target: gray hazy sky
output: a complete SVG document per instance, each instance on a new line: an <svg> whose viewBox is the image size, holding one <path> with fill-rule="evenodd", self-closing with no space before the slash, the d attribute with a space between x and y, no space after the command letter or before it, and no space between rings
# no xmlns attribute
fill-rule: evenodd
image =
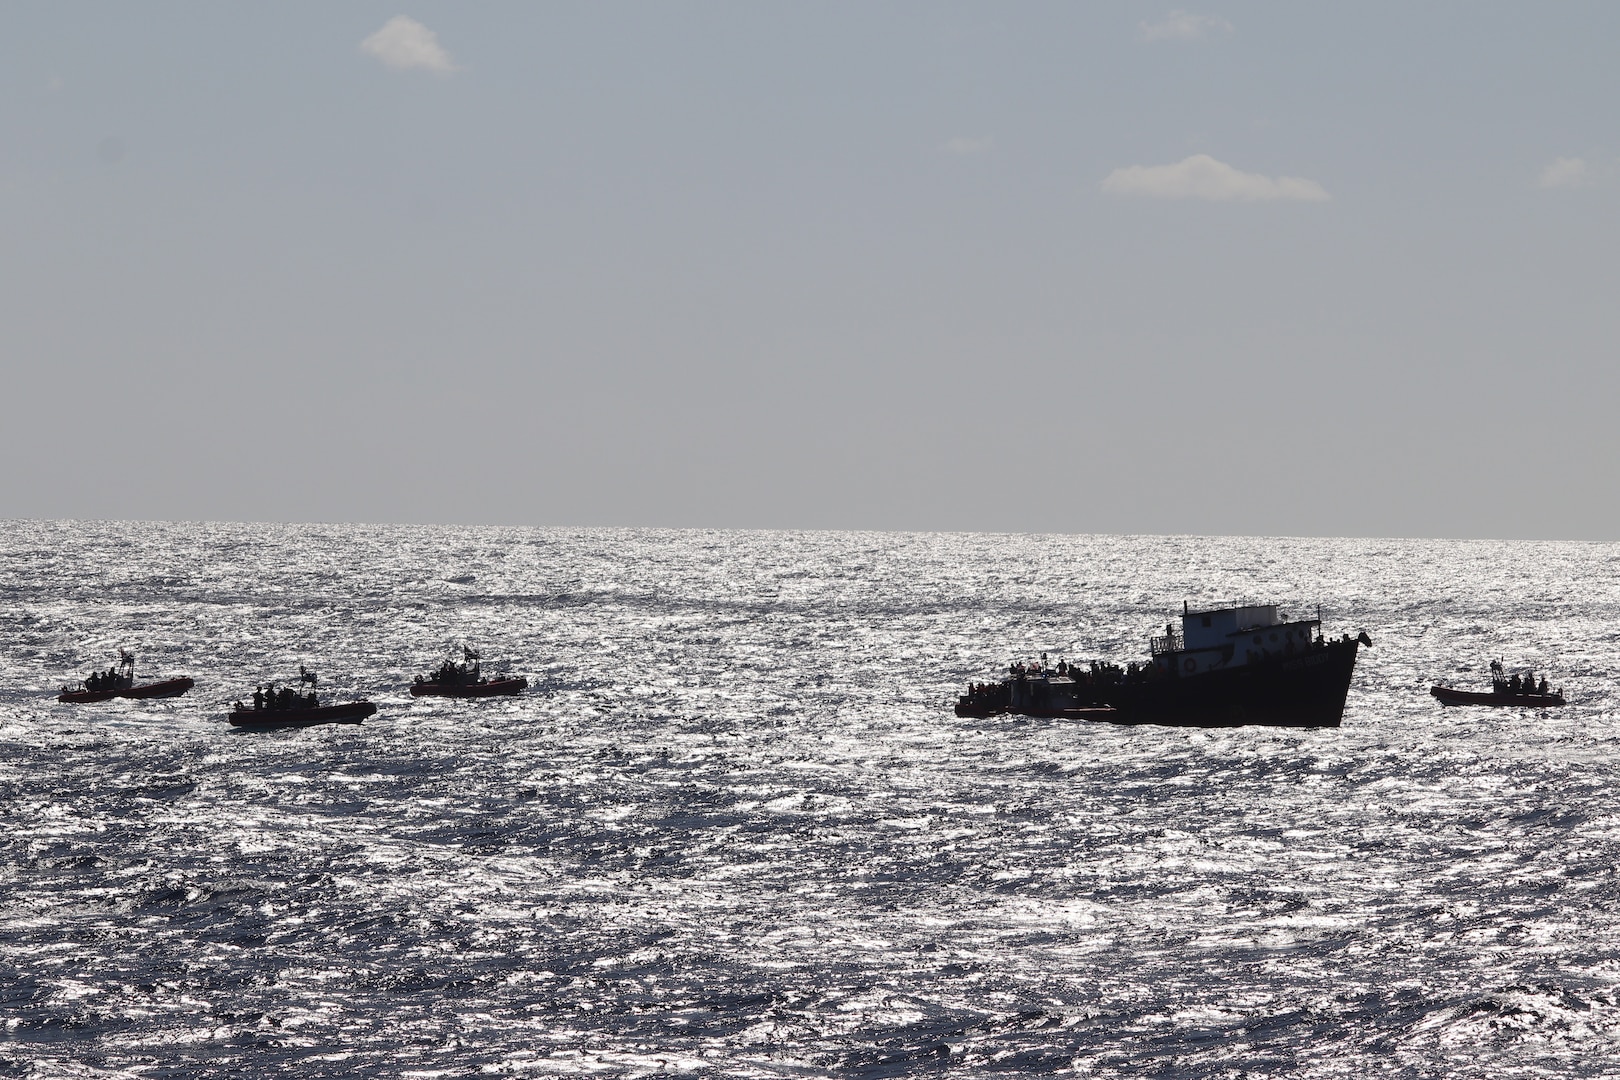
<svg viewBox="0 0 1620 1080"><path fill-rule="evenodd" d="M0 517L170 518L1111 532L1619 538L1620 4L1358 3L747 3L7 4L0 13L0 303L6 367Z"/></svg>

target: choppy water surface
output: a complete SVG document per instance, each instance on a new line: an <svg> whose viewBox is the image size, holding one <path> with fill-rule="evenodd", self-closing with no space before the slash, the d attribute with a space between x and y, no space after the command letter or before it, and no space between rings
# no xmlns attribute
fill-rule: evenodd
<svg viewBox="0 0 1620 1080"><path fill-rule="evenodd" d="M1602 1075L1620 1037L1620 802L1616 793L1620 548L1604 545L1382 541L10 523L0 525L0 808L5 856L0 894L0 1074L129 1076L570 1074L885 1075L1068 1072L1098 1076ZM1321 606L1328 632L1371 632L1339 731L1188 731L951 715L951 695L1021 655L1134 658L1183 604L1243 599ZM363 726L242 734L225 725L223 704L305 663L321 671L323 692L371 696L381 713ZM1555 713L1440 709L1425 693L1436 678L1479 685L1494 655L1549 672L1575 703ZM192 674L195 692L174 702L57 706L54 689L113 658L119 645L137 649L145 675ZM465 641L534 684L522 699L466 703L409 699L407 684Z"/></svg>

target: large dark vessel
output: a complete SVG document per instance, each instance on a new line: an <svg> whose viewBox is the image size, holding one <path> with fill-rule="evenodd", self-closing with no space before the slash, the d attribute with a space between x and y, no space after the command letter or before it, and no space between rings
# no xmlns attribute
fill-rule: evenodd
<svg viewBox="0 0 1620 1080"><path fill-rule="evenodd" d="M1441 704L1447 706L1476 705L1539 708L1559 707L1566 704L1561 688L1550 692L1544 675L1537 685L1533 671L1522 677L1516 673L1508 677L1500 660L1491 662L1492 692L1463 691L1440 685L1432 686L1431 693Z"/></svg>
<svg viewBox="0 0 1620 1080"><path fill-rule="evenodd" d="M458 664L451 660L445 661L427 677L419 676L409 690L413 697L436 696L462 698L475 698L517 694L528 686L525 677L484 677L481 670L479 654L463 646L463 662Z"/></svg>
<svg viewBox="0 0 1620 1080"><path fill-rule="evenodd" d="M56 701L67 703L90 703L106 701L114 698L137 699L151 699L181 696L194 687L194 681L190 677L182 676L152 683L137 685L134 680L135 656L127 650L119 649L120 662L118 666L105 672L93 672L77 688L64 686Z"/></svg>
<svg viewBox="0 0 1620 1080"><path fill-rule="evenodd" d="M299 666L299 690L284 685L279 691L273 685L257 687L250 705L237 700L229 718L230 725L251 729L267 729L293 727L305 727L328 723L346 723L357 724L378 711L370 701L358 701L323 706L319 704L314 688L317 682L316 673ZM311 688L306 695L301 688L305 683Z"/></svg>
<svg viewBox="0 0 1620 1080"><path fill-rule="evenodd" d="M1000 713L1181 726L1218 727L1254 724L1295 727L1335 727L1340 724L1359 646L1373 644L1365 632L1331 641L1321 636L1319 619L1286 620L1274 605L1252 605L1194 611L1184 605L1181 630L1167 624L1164 636L1151 639L1151 660L1125 666L1096 662L1086 665L1014 664L1008 677L994 684L973 685L956 703L957 716L982 717Z"/></svg>

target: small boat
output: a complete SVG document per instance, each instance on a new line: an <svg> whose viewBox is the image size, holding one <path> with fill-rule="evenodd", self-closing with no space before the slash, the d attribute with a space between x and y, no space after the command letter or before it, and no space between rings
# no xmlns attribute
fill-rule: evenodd
<svg viewBox="0 0 1620 1080"><path fill-rule="evenodd" d="M1537 684L1533 671L1522 677L1517 674L1508 677L1500 660L1491 662L1492 688L1491 692L1474 692L1458 690L1441 685L1431 687L1431 694L1444 706L1479 705L1501 707L1546 708L1566 705L1561 688L1548 692L1545 676Z"/></svg>
<svg viewBox="0 0 1620 1080"><path fill-rule="evenodd" d="M195 686L194 680L184 676L146 684L135 684L134 677L135 656L126 650L119 649L120 662L118 666L105 672L92 673L75 688L65 686L55 700L66 703L95 703L117 698L141 700L181 696Z"/></svg>
<svg viewBox="0 0 1620 1080"><path fill-rule="evenodd" d="M232 726L258 730L293 727L306 727L329 723L360 723L377 712L376 705L366 700L323 706L319 704L314 688L317 682L316 673L299 666L299 684L312 687L307 694L286 685L278 691L273 684L256 688L251 706L237 700L229 717Z"/></svg>
<svg viewBox="0 0 1620 1080"><path fill-rule="evenodd" d="M448 659L428 676L418 676L409 690L413 697L432 696L462 698L477 698L518 694L528 686L527 679L523 677L504 677L486 678L482 677L479 654L463 646L464 661L458 664Z"/></svg>
<svg viewBox="0 0 1620 1080"><path fill-rule="evenodd" d="M376 706L367 700L324 706L305 706L288 709L257 710L250 708L234 709L228 720L232 726L259 730L292 727L306 727L329 723L341 723L358 724L378 711Z"/></svg>

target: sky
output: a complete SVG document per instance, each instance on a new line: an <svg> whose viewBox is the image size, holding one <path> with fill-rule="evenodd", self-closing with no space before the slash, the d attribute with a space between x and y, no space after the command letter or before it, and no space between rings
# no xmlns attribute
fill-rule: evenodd
<svg viewBox="0 0 1620 1080"><path fill-rule="evenodd" d="M93 4L18 0L0 8L0 310L6 391L0 517L1218 534L1620 539L1620 392L1620 6L1612 3L1045 3L862 2Z"/></svg>

